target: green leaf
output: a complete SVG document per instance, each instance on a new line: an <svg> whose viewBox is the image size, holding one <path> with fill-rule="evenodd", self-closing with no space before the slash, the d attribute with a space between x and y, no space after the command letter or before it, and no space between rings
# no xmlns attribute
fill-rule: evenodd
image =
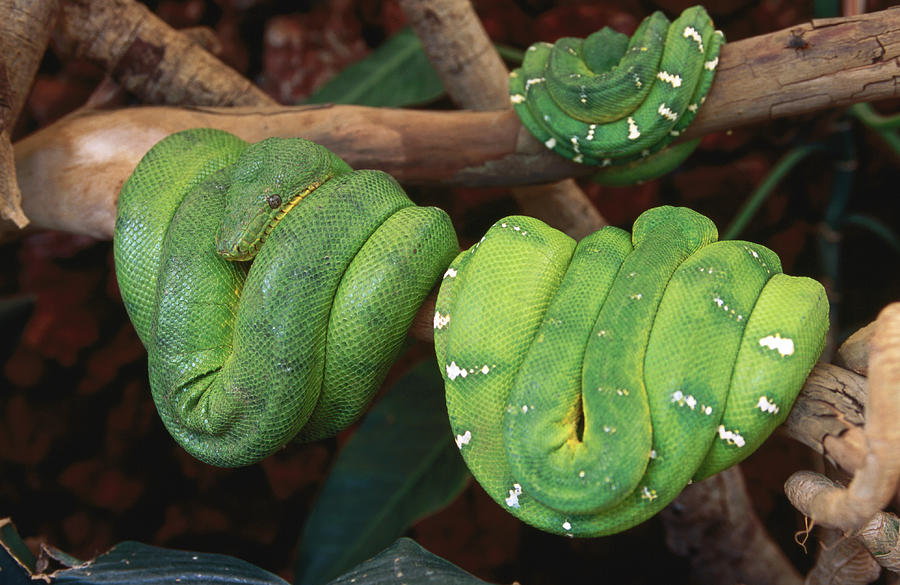
<svg viewBox="0 0 900 585"><path fill-rule="evenodd" d="M329 585L395 585L400 582L412 585L436 584L445 585L488 585L484 582L445 560L429 552L408 538L400 538L391 547L342 576L329 583Z"/></svg>
<svg viewBox="0 0 900 585"><path fill-rule="evenodd" d="M36 559L19 535L12 521L8 518L0 518L0 582L9 585L26 585L31 583L31 576L36 566Z"/></svg>
<svg viewBox="0 0 900 585"><path fill-rule="evenodd" d="M461 492L468 480L469 474L453 440L445 405L442 378L432 359L412 369L377 403L340 453L304 528L295 571L297 584L318 585L333 578L384 548L400 536L417 520L446 505Z"/></svg>
<svg viewBox="0 0 900 585"><path fill-rule="evenodd" d="M123 542L89 562L74 568L55 572L52 585L169 585L176 583L184 585L288 585L283 579L248 562L226 555L210 553L198 553L160 548L135 542Z"/></svg>
<svg viewBox="0 0 900 585"><path fill-rule="evenodd" d="M429 61L418 38L410 29L406 29L393 36L367 57L346 68L307 99L305 103L322 103L351 104L378 107L401 107L426 103L440 97L444 91L442 83Z"/></svg>

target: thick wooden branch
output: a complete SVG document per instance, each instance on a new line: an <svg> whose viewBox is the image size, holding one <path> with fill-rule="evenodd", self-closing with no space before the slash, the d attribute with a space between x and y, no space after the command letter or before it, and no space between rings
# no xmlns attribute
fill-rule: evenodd
<svg viewBox="0 0 900 585"><path fill-rule="evenodd" d="M563 160L532 139L511 112L430 112L336 106L309 108L140 108L124 111L84 113L65 119L15 144L16 166L26 212L37 226L109 238L112 234L115 200L121 184L150 145L171 132L198 126L219 127L254 141L272 135L305 137L325 144L356 168L380 168L396 176L402 183L459 184L474 186L538 184L591 173L592 169ZM857 17L814 22L805 26L809 49L786 48L789 29L728 44L722 50L719 76L697 120L685 134L689 137L743 125L865 101L898 97L896 77L900 71L900 8Z"/></svg>

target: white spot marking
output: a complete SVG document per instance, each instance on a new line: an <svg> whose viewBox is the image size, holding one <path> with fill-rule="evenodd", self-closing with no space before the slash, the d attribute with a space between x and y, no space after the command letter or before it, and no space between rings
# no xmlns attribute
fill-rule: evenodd
<svg viewBox="0 0 900 585"><path fill-rule="evenodd" d="M641 496L642 500L648 500L646 501L651 502L658 497L656 490L651 489L647 486L643 486L641 492Z"/></svg>
<svg viewBox="0 0 900 585"><path fill-rule="evenodd" d="M434 317L434 329L441 329L449 323L450 319L450 314L445 315L441 315L439 311L436 311ZM448 373L449 376L449 370Z"/></svg>
<svg viewBox="0 0 900 585"><path fill-rule="evenodd" d="M529 409L530 408L526 405L522 405L522 411L523 413L527 413Z"/></svg>
<svg viewBox="0 0 900 585"><path fill-rule="evenodd" d="M690 112L695 113L698 111L698 105L695 103L687 106L687 108Z"/></svg>
<svg viewBox="0 0 900 585"><path fill-rule="evenodd" d="M636 123L633 118L629 116L627 119L629 130L628 138L631 140L635 140L641 136L641 134Z"/></svg>
<svg viewBox="0 0 900 585"><path fill-rule="evenodd" d="M692 395L685 395L681 390L677 390L671 394L671 402L676 403L680 406L684 406L686 405L692 410L694 410L697 404L696 398Z"/></svg>
<svg viewBox="0 0 900 585"><path fill-rule="evenodd" d="M450 380L455 380L458 376L462 375L464 378L466 373L465 370L461 370L455 363L455 361L452 361L451 364L447 365L446 368L447 375Z"/></svg>
<svg viewBox="0 0 900 585"><path fill-rule="evenodd" d="M490 369L486 364L480 370L482 374L485 374L489 373Z"/></svg>
<svg viewBox="0 0 900 585"><path fill-rule="evenodd" d="M660 103L658 109L658 113L662 116L669 120L675 122L678 118L678 114L667 107L665 103Z"/></svg>
<svg viewBox="0 0 900 585"><path fill-rule="evenodd" d="M745 444L745 439L740 435L738 430L730 431L725 429L724 425L719 425L718 432L719 437L723 440L738 447L743 447Z"/></svg>
<svg viewBox="0 0 900 585"><path fill-rule="evenodd" d="M515 104L514 105L523 103L525 101L525 97L521 94L511 94L510 96L510 100L511 104Z"/></svg>
<svg viewBox="0 0 900 585"><path fill-rule="evenodd" d="M604 432L609 433L615 433L616 431L616 427L611 426L607 425L604 425L603 428Z"/></svg>
<svg viewBox="0 0 900 585"><path fill-rule="evenodd" d="M584 478L586 474L587 473L583 470L580 470L578 474L579 478Z"/></svg>
<svg viewBox="0 0 900 585"><path fill-rule="evenodd" d="M458 449L461 449L463 445L468 445L472 437L471 431L467 430L462 435L456 435L455 441Z"/></svg>
<svg viewBox="0 0 900 585"><path fill-rule="evenodd" d="M713 410L711 406L704 406L703 409L704 414L709 415L711 415Z"/></svg>
<svg viewBox="0 0 900 585"><path fill-rule="evenodd" d="M589 127L588 132L586 136L586 139L590 141L594 139L595 132L597 125L592 123Z"/></svg>
<svg viewBox="0 0 900 585"><path fill-rule="evenodd" d="M712 60L708 61L707 60L704 64L705 69L712 71L716 68L719 62L719 58L717 57Z"/></svg>
<svg viewBox="0 0 900 585"><path fill-rule="evenodd" d="M532 85L540 83L545 81L545 78L531 78L526 81L525 88L526 92L529 90Z"/></svg>
<svg viewBox="0 0 900 585"><path fill-rule="evenodd" d="M789 356L794 353L794 344L792 339L788 338L783 338L777 333L774 335L770 335L760 339L759 341L759 345L773 350L777 350L782 357Z"/></svg>
<svg viewBox="0 0 900 585"><path fill-rule="evenodd" d="M544 144L548 149L553 149L556 145L556 139L552 137L545 141Z"/></svg>
<svg viewBox="0 0 900 585"><path fill-rule="evenodd" d="M672 74L668 72L664 71L659 71L657 74L657 78L662 81L670 84L673 88L677 88L681 86L683 79L677 74Z"/></svg>
<svg viewBox="0 0 900 585"><path fill-rule="evenodd" d="M579 145L578 137L573 135L570 140L571 141L574 152L578 153L580 152Z"/></svg>
<svg viewBox="0 0 900 585"><path fill-rule="evenodd" d="M703 53L704 49L702 40L701 36L697 30L690 26L686 26L683 32L683 38L690 38L698 44L698 48L699 52Z"/></svg>
<svg viewBox="0 0 900 585"><path fill-rule="evenodd" d="M656 451L657 450L651 449L649 456L650 459L656 459L658 455Z"/></svg>
<svg viewBox="0 0 900 585"><path fill-rule="evenodd" d="M522 491L521 485L517 483L513 483L513 489L509 490L509 496L505 500L508 507L515 508L519 508L518 496L521 495Z"/></svg>
<svg viewBox="0 0 900 585"><path fill-rule="evenodd" d="M562 527L566 530L568 531L572 529L571 523L567 520L562 523Z"/></svg>
<svg viewBox="0 0 900 585"><path fill-rule="evenodd" d="M582 163L584 162L584 158L583 154L580 153L573 157L572 161L578 163Z"/></svg>
<svg viewBox="0 0 900 585"><path fill-rule="evenodd" d="M443 278L451 278L455 277L458 273L458 272L455 268L451 267L446 270L446 271L443 276Z"/></svg>
<svg viewBox="0 0 900 585"><path fill-rule="evenodd" d="M642 294L640 293L631 294L629 298L633 300L641 300L642 298Z"/></svg>
<svg viewBox="0 0 900 585"><path fill-rule="evenodd" d="M776 414L780 411L778 405L774 402L769 400L767 396L763 395L760 397L756 407L760 409L762 412L770 414Z"/></svg>

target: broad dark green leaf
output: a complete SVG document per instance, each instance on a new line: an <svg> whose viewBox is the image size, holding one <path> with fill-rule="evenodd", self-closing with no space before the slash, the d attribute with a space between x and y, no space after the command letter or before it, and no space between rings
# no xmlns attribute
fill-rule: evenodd
<svg viewBox="0 0 900 585"><path fill-rule="evenodd" d="M0 518L0 583L7 585L27 585L31 583L31 574L35 570L36 560L17 532L10 518Z"/></svg>
<svg viewBox="0 0 900 585"><path fill-rule="evenodd" d="M123 542L88 563L66 570L58 571L52 581L52 585L169 585L176 583L183 585L287 585L286 581L271 573L245 561L226 555L210 553L198 553L161 548L134 542Z"/></svg>
<svg viewBox="0 0 900 585"><path fill-rule="evenodd" d="M436 364L431 359L410 370L374 407L339 455L304 528L297 560L295 582L304 585L320 585L381 550L403 534L412 523L446 505L464 488L469 475L452 437L445 406L442 380Z"/></svg>
<svg viewBox="0 0 900 585"><path fill-rule="evenodd" d="M408 538L400 538L390 547L371 559L357 566L353 570L330 582L329 585L395 585L402 582L411 585L435 584L446 585L487 585L487 583L475 577L443 559L429 552Z"/></svg>
<svg viewBox="0 0 900 585"><path fill-rule="evenodd" d="M393 36L367 57L346 68L307 99L307 103L329 103L363 105L377 107L401 107L426 103L440 97L444 91L441 81L429 61L418 38L409 28Z"/></svg>

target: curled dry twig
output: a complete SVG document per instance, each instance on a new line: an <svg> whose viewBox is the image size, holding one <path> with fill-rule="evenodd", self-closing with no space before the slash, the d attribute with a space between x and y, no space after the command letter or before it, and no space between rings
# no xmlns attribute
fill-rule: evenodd
<svg viewBox="0 0 900 585"><path fill-rule="evenodd" d="M822 542L814 567L806 576L806 585L862 585L872 582L880 576L881 568L858 539L842 537L837 531L829 530Z"/></svg>
<svg viewBox="0 0 900 585"><path fill-rule="evenodd" d="M858 468L851 483L845 488L816 473L805 471L795 473L786 481L785 490L793 505L818 524L836 528L853 538L858 537L879 563L897 548L896 517L879 512L895 495L900 474L900 454L895 447L900 441L900 425L895 424L900 417L900 303L893 303L882 310L876 322L869 341L869 388L866 403L866 420L861 439L864 449L861 459L857 457ZM893 528L893 535L886 540L884 527Z"/></svg>
<svg viewBox="0 0 900 585"><path fill-rule="evenodd" d="M887 504L894 495L900 475L900 454L895 447L900 441L900 381L900 303L894 303L883 309L876 322L876 328L870 343L869 362L869 388L866 408L867 418L864 429L867 451L862 463L847 489L835 488L816 483L814 489L801 489L810 483L809 473L800 472L788 479L786 490L799 509L818 523L834 527L849 533L856 530Z"/></svg>
<svg viewBox="0 0 900 585"><path fill-rule="evenodd" d="M19 228L23 228L29 221L22 208L22 195L16 176L13 152L11 144L12 129L21 111L37 70L48 44L53 21L56 17L58 6L57 0L37 2L26 0L0 0L0 14L5 15L0 24L0 216L9 219Z"/></svg>

